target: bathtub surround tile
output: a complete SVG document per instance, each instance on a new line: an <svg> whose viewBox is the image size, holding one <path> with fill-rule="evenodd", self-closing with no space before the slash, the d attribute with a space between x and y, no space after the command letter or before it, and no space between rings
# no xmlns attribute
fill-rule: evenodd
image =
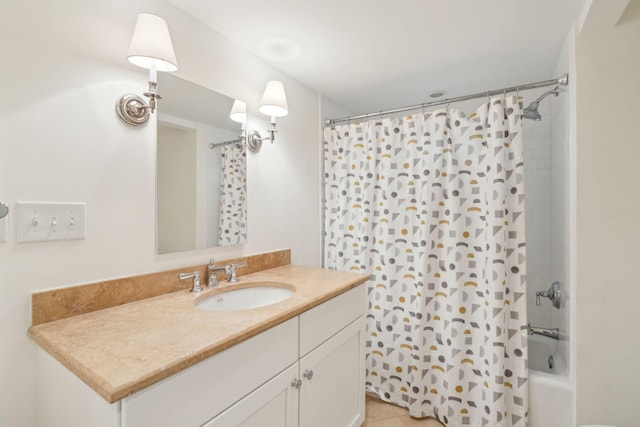
<svg viewBox="0 0 640 427"><path fill-rule="evenodd" d="M165 271L75 286L32 293L32 326L96 311L177 291L190 288L192 284L192 280L179 280L178 275L183 272L194 271L199 271L204 286L207 276L207 264ZM247 266L239 267L237 271L239 276L290 264L291 260L291 249L286 249L238 258L216 261L217 265L225 265L230 263L247 262ZM226 275L222 271L217 277L226 279Z"/></svg>
<svg viewBox="0 0 640 427"><path fill-rule="evenodd" d="M538 122L527 120L523 121L525 176L525 192L526 202L525 207L527 258L527 311L528 321L536 326L545 327L551 327L551 320L553 308L548 299L543 299L540 306L535 305L535 292L548 289L554 279L551 271L552 207L552 182L551 178L552 164L552 147L551 122L552 116L550 106L555 101L557 97L549 97L538 106L544 120ZM524 94L526 106L549 88L528 91Z"/></svg>
<svg viewBox="0 0 640 427"><path fill-rule="evenodd" d="M570 106L570 98L567 94L557 97L550 105L552 112L551 132L552 138L551 183L551 234L550 238L551 252L551 265L549 269L553 279L561 282L564 286L566 301L565 306L560 310L552 310L551 319L551 324L568 333L570 329L570 305L569 301L570 279L570 221L571 216L570 207L571 192L570 187L570 125L571 121L569 116ZM556 358L556 373L568 375L570 368L570 339L558 341L555 357Z"/></svg>

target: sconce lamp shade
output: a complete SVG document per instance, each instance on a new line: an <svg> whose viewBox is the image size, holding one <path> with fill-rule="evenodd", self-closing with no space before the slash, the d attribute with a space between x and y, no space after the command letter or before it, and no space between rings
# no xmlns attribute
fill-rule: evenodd
<svg viewBox="0 0 640 427"><path fill-rule="evenodd" d="M246 103L235 99L229 116L233 121L240 123L246 123Z"/></svg>
<svg viewBox="0 0 640 427"><path fill-rule="evenodd" d="M158 71L169 72L177 70L178 67L169 31L166 21L162 18L151 14L144 13L139 14L129 50L128 60L135 65L152 70L154 62Z"/></svg>
<svg viewBox="0 0 640 427"><path fill-rule="evenodd" d="M288 107L283 84L279 81L269 81L266 87L258 110L263 114L273 117L280 117L288 115Z"/></svg>

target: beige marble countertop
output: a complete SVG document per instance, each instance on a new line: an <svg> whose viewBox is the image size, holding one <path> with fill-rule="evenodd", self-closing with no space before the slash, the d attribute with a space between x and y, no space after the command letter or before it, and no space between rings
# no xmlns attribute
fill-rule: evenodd
<svg viewBox="0 0 640 427"><path fill-rule="evenodd" d="M184 290L31 327L28 333L36 342L108 401L112 403L140 390L318 305L364 282L369 276L299 266L287 265L242 276L238 284L222 283L218 289L206 289L197 295ZM194 301L233 287L245 286L253 282L283 282L295 288L295 294L287 300L269 306L242 311L216 312L203 311L195 307Z"/></svg>

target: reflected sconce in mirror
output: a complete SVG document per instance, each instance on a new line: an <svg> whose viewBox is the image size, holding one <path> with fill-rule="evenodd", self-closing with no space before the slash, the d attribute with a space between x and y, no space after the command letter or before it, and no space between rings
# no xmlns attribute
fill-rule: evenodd
<svg viewBox="0 0 640 427"><path fill-rule="evenodd" d="M276 127L276 117L282 117L288 115L288 108L285 91L282 82L278 81L269 81L266 87L258 110L271 118L271 123L268 136L263 138L258 131L254 130L249 132L247 140L247 145L250 150L254 152L258 152L262 145L262 141L269 140L273 143L277 132Z"/></svg>
<svg viewBox="0 0 640 427"><path fill-rule="evenodd" d="M242 124L242 128L244 128L246 123L246 103L242 101L238 100L234 100L231 111L229 116L231 120Z"/></svg>
<svg viewBox="0 0 640 427"><path fill-rule="evenodd" d="M149 90L143 94L149 98L148 106L140 96L133 94L123 95L116 104L116 109L120 118L129 125L136 126L146 123L156 107L156 101L162 98L157 91L157 72L171 72L177 70L178 66L173 47L167 23L163 18L151 14L144 13L139 14L129 50L128 59L133 64L149 70Z"/></svg>
<svg viewBox="0 0 640 427"><path fill-rule="evenodd" d="M240 138L243 143L245 142L246 134L246 116L247 118L246 109L246 103L242 101L235 99L231 111L229 115L230 119L241 124L241 131Z"/></svg>
<svg viewBox="0 0 640 427"><path fill-rule="evenodd" d="M217 147L229 145L234 144L241 144L244 149L246 142L246 103L242 101L238 100L234 100L229 116L229 118L233 121L241 124L241 130L239 138L231 140L209 144L209 148L213 149Z"/></svg>

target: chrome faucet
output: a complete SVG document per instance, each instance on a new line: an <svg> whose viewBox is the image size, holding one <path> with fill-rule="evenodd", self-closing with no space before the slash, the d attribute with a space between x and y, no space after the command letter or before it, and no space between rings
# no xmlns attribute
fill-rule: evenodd
<svg viewBox="0 0 640 427"><path fill-rule="evenodd" d="M196 272L188 273L182 273L179 275L179 279L182 280L193 278L193 286L190 292L197 293L201 292L203 290L201 286L200 285L200 275L198 271L194 271Z"/></svg>
<svg viewBox="0 0 640 427"><path fill-rule="evenodd" d="M527 325L528 335L540 335L557 340L561 339L560 338L560 333L558 328L549 328L535 327L528 323Z"/></svg>
<svg viewBox="0 0 640 427"><path fill-rule="evenodd" d="M237 267L246 266L247 264L246 262L234 263L222 266L216 266L213 258L211 258L208 267L209 276L208 281L208 287L216 287L219 283L216 274L217 271L223 271L227 274L229 283L238 283L239 279L237 277Z"/></svg>
<svg viewBox="0 0 640 427"><path fill-rule="evenodd" d="M208 272L208 279L207 286L211 288L218 287L219 283L216 273L218 271L226 271L226 266L216 266L213 258L211 258L209 264L207 268Z"/></svg>

